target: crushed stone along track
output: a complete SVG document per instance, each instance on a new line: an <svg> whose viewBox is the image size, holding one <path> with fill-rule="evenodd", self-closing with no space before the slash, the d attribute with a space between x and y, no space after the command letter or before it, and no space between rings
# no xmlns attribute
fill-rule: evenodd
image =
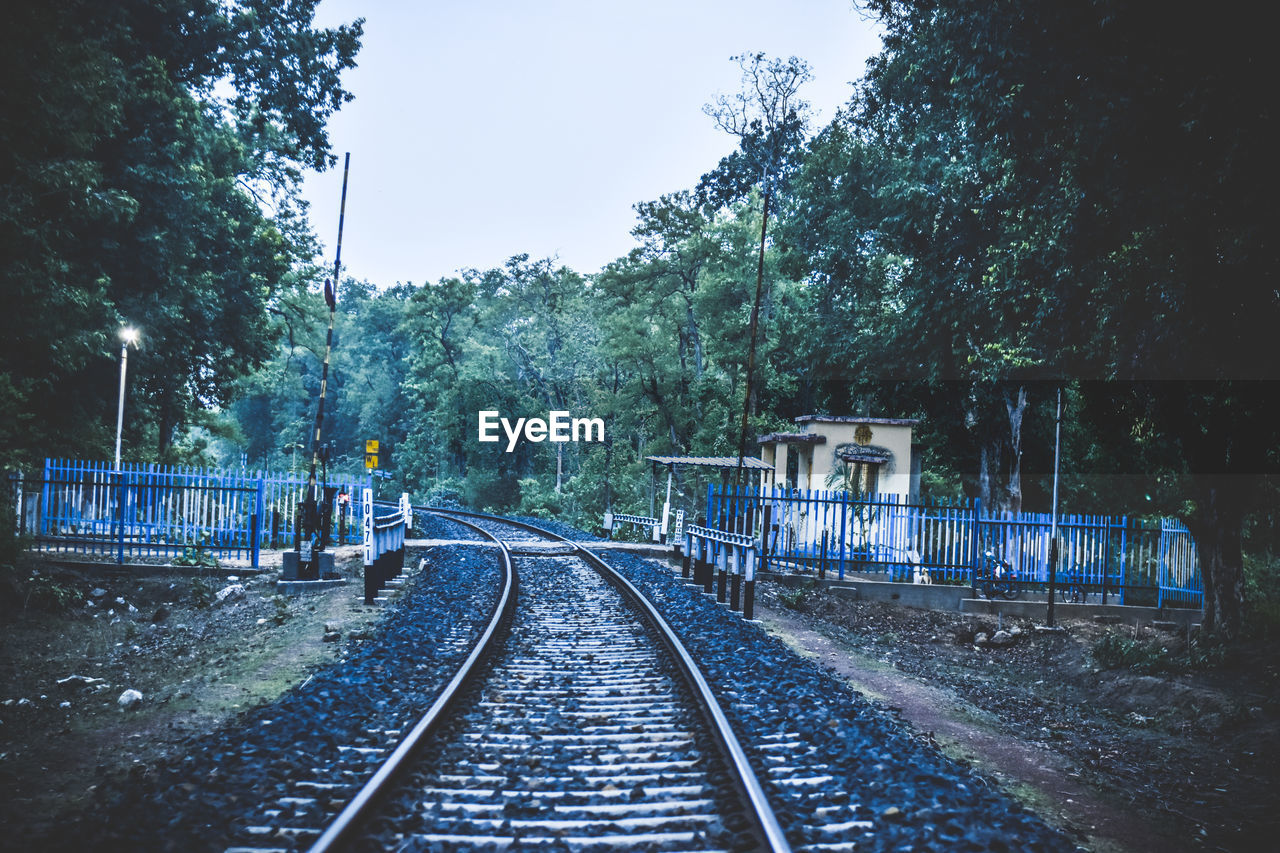
<svg viewBox="0 0 1280 853"><path fill-rule="evenodd" d="M520 599L504 652L470 694L468 706L425 752L419 768L394 796L392 814L378 822L385 826L364 840L359 849L494 849L741 850L756 849L724 781L726 774L704 734L702 722L665 655L617 591L580 559L560 556L520 560Z"/></svg>

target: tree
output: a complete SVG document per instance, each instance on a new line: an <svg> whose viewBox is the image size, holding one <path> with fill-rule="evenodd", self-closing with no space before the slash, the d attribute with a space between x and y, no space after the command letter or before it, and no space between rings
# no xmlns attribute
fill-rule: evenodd
<svg viewBox="0 0 1280 853"><path fill-rule="evenodd" d="M703 184L723 191L746 186L745 180L757 174L762 198L762 210L756 285L748 332L748 359L743 393L744 399L737 453L739 457L738 485L743 486L744 471L740 462L747 452L747 431L753 401L757 330L764 287L765 253L770 201L786 170L786 155L795 148L803 129L807 104L797 97L798 89L811 77L807 64L795 57L766 61L764 53L733 57L742 70L743 90L732 97L720 96L715 104L703 108L723 130L739 138L739 151L722 162L717 172L703 179Z"/></svg>
<svg viewBox="0 0 1280 853"><path fill-rule="evenodd" d="M689 451L695 424L703 412L700 391L709 367L697 302L703 274L719 248L709 231L710 223L688 192L681 192L636 205L639 222L632 232L642 244L627 256L607 266L596 278L593 291L598 306L596 321L602 331L600 344L603 356L626 366L626 375L634 381L638 396L654 408L661 420L670 450L678 454Z"/></svg>
<svg viewBox="0 0 1280 853"><path fill-rule="evenodd" d="M546 418L549 410L578 411L589 396L594 373L595 327L590 321L585 279L550 259L531 262L527 255L516 255L501 269L465 272L464 276L424 287L411 298L405 327L411 342L410 395L420 410L407 440L423 471L434 470L448 477L464 478L463 495L472 505L508 508L520 505L520 483L534 477L547 477L551 493L559 494L580 463L579 450L556 442L550 455L547 443L521 443L509 454L503 442L482 445L476 441L478 411L494 410L513 422L518 418Z"/></svg>
<svg viewBox="0 0 1280 853"><path fill-rule="evenodd" d="M988 363L991 378L1041 377L1062 382L1089 380L1084 392L1100 400L1125 401L1129 426L1099 436L1100 441L1159 449L1163 468L1183 476L1193 498L1185 514L1198 537L1206 583L1205 629L1230 640L1240 629L1241 530L1250 498L1242 476L1274 470L1278 403L1267 382L1278 378L1268 339L1280 318L1275 246L1262 222L1277 188L1276 162L1263 140L1275 135L1276 111L1266 81L1275 78L1275 55L1261 40L1265 28L1257 10L1218 16L1151 15L1143 5L1107 0L1067 7L1057 3L897 2L871 2L886 25L885 50L876 58L853 108L853 136L887 152L875 191L888 212L880 229L910 261L909 292L937 302L934 313L906 308L917 325L943 311L952 334L921 334L914 352L951 366ZM1199 385L1167 384L1188 377Z"/></svg>
<svg viewBox="0 0 1280 853"><path fill-rule="evenodd" d="M265 311L289 283L290 269L315 249L295 198L301 165L324 166L332 160L323 124L349 96L338 82L358 51L361 22L325 31L312 27L314 1L252 0L227 6L212 0L136 0L107 4L72 1L14 9L0 38L0 81L6 107L0 118L0 181L6 189L0 212L0 288L7 306L0 324L0 436L7 462L29 462L39 454L103 453L109 441L116 329L125 320L142 328L142 346L131 366L131 410L126 437L136 443L146 434L163 458L177 429L200 407L226 403L231 382L268 356L273 342ZM237 93L225 104L217 94L227 90Z"/></svg>
<svg viewBox="0 0 1280 853"><path fill-rule="evenodd" d="M1027 406L1051 400L1053 392L1036 394L1040 356L1020 306L1028 301L1015 285L991 277L993 250L988 241L999 234L1000 164L964 138L961 124L943 115L915 121L918 133L904 137L898 133L903 121L857 104L814 138L792 183L788 207L778 232L792 267L809 270L816 324L828 334L801 339L804 361L812 365L816 396L870 415L869 402L926 415L927 430L943 432L950 455L973 474L972 491L991 512L1018 511L1022 502L1021 465L1022 427ZM956 156L950 151L970 151L973 160Z"/></svg>

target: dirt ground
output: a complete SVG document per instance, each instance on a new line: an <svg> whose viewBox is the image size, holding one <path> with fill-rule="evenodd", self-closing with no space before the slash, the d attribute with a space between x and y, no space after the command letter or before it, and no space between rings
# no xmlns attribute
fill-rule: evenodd
<svg viewBox="0 0 1280 853"><path fill-rule="evenodd" d="M217 572L194 574L148 568L120 569L38 565L44 584L69 600L62 611L34 608L21 587L5 589L5 608L0 613L0 792L0 822L8 839L40 837L45 826L92 807L98 787L146 773L152 764L181 749L183 740L232 719L237 712L270 701L320 667L340 658L347 640L370 636L382 606L364 607L359 573L359 547L337 548L336 561L352 581L322 593L286 598L275 593L280 553L263 554L264 573L257 575L227 563ZM143 697L133 709L123 710L118 701L127 690L137 690Z"/></svg>
<svg viewBox="0 0 1280 853"><path fill-rule="evenodd" d="M1085 848L1098 851L1272 850L1280 821L1280 661L1273 648L1258 643L1222 660L1188 663L1187 636L1150 628L1072 621L1056 632L1038 630L1034 622L937 612L845 598L816 589L791 589L766 582L759 589L755 614L765 628L937 742L951 756L973 764L1028 807L1065 830ZM1109 647L1128 652L1120 665L1100 651ZM989 642L1000 628L1010 636L1006 646Z"/></svg>

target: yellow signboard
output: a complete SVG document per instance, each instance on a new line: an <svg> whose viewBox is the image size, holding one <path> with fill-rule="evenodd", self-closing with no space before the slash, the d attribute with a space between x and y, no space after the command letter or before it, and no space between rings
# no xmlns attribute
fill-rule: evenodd
<svg viewBox="0 0 1280 853"><path fill-rule="evenodd" d="M366 469L378 469L378 455L375 453L365 453L365 465Z"/></svg>
<svg viewBox="0 0 1280 853"><path fill-rule="evenodd" d="M365 445L365 455L371 454L375 455L379 453L379 440L366 440Z"/></svg>

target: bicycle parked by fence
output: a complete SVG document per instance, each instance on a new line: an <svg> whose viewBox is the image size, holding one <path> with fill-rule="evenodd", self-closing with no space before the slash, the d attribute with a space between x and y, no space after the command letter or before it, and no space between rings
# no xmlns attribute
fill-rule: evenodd
<svg viewBox="0 0 1280 853"><path fill-rule="evenodd" d="M1011 600L1017 598L1020 593L1017 583L1016 572L1008 562L996 556L991 549L984 551L981 571L975 579L974 586L978 593L989 599L1001 598Z"/></svg>
<svg viewBox="0 0 1280 853"><path fill-rule="evenodd" d="M1078 572L1070 572L1065 576L1065 580L1060 587L1062 600L1067 603L1085 603L1087 595L1082 574Z"/></svg>

